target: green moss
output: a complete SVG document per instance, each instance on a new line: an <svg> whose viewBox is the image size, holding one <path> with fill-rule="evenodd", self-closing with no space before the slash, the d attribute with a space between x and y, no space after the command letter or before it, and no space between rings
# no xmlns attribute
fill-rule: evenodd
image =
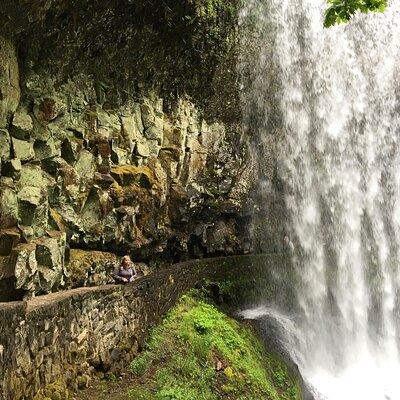
<svg viewBox="0 0 400 400"><path fill-rule="evenodd" d="M238 322L228 317L211 305L193 295L188 295L170 312L162 324L153 330L145 350L131 365L131 369L140 380L140 386L134 387L128 393L129 398L152 400L215 400L220 398L250 400L265 398L273 400L294 400L301 399L298 382L289 373L285 365L277 358L265 352L260 341L248 327L241 326Z"/></svg>
<svg viewBox="0 0 400 400"><path fill-rule="evenodd" d="M33 400L72 400L72 395L67 388L65 383L61 381L57 381L48 385L37 393Z"/></svg>
<svg viewBox="0 0 400 400"><path fill-rule="evenodd" d="M149 353L145 352L145 353L141 354L141 356L136 358L131 364L130 369L133 374L137 376L140 376L144 374L148 369L151 362L151 358L149 357Z"/></svg>

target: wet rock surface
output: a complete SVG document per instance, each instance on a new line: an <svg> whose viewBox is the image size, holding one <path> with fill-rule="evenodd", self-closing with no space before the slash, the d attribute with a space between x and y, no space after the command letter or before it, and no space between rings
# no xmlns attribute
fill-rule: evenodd
<svg viewBox="0 0 400 400"><path fill-rule="evenodd" d="M244 253L251 250L249 223L252 208L248 206L248 195L254 184L247 144L238 125L207 121L206 117L186 95L179 96L167 108L163 98L154 90L141 91L116 104L98 96L98 81L91 75L80 73L64 79L32 70L20 60L12 41L2 38L1 50L4 54L0 61L0 142L1 146L0 213L0 247L4 248L2 265L9 264L0 270L0 281L14 276L12 289L41 294L58 290L69 285L105 283L106 278L76 276L67 278L65 260L70 248L131 254L139 260L179 260L216 254ZM11 241L7 234L10 228L19 236Z"/></svg>

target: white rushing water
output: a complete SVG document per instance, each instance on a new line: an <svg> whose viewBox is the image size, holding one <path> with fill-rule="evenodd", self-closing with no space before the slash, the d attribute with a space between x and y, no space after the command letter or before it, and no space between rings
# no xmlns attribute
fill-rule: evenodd
<svg viewBox="0 0 400 400"><path fill-rule="evenodd" d="M241 70L246 77L243 84L243 97L247 127L260 130L264 144L277 141L278 173L284 184L290 238L295 246L293 257L299 276L298 299L302 315L301 322L297 325L302 357L301 371L327 400L400 400L400 367L398 346L400 335L400 278L398 265L400 257L400 1L395 0L384 14L359 15L349 24L327 29L323 28L323 13L326 3L322 0L248 0L241 13L240 21L244 29L252 28L252 37L244 37L244 53Z"/></svg>

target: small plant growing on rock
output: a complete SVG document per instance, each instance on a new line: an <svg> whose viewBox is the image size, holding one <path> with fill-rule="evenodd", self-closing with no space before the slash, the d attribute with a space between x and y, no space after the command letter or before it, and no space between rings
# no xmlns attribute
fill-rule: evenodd
<svg viewBox="0 0 400 400"><path fill-rule="evenodd" d="M130 366L130 369L132 373L136 376L141 376L146 373L151 363L151 359L149 355L149 353L145 352L144 353L135 358L132 362Z"/></svg>

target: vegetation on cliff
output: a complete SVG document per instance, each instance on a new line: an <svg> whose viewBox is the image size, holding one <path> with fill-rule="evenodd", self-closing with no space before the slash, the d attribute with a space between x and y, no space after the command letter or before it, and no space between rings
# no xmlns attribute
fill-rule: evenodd
<svg viewBox="0 0 400 400"><path fill-rule="evenodd" d="M170 312L161 325L154 329L143 351L131 364L132 382L129 388L110 397L110 392L106 389L103 394L104 399L127 400L215 400L219 399L250 400L258 400L262 398L274 400L296 400L301 398L298 382L288 371L286 366L276 357L265 352L260 341L248 326L242 326L236 321L228 317L207 302L199 298L198 291L184 297L180 303Z"/></svg>

